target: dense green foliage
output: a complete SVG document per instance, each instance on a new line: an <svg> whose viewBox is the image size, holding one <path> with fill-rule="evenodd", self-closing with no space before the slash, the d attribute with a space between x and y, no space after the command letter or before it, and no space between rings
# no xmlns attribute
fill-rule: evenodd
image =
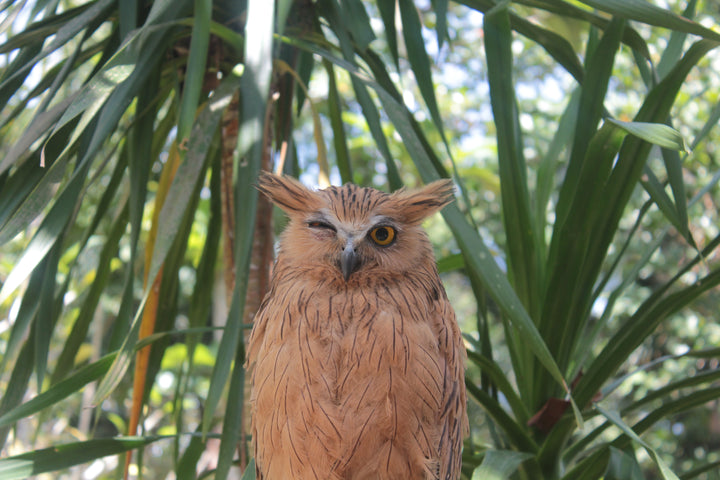
<svg viewBox="0 0 720 480"><path fill-rule="evenodd" d="M252 186L261 168L274 168L319 185L350 181L387 190L452 175L458 188L458 200L428 225L443 275L467 340L471 433L463 453L463 475L471 479L720 479L720 380L718 166L720 103L720 38L715 1L668 2L637 0L433 0L429 2L338 0L125 0L65 1L0 1L0 419L0 478L26 478L34 474L84 471L88 478L116 478L124 472L123 452L134 452L130 472L148 478L227 478L249 464L243 339L259 292L254 272L266 272L271 258L252 242L269 244L270 215Z"/></svg>

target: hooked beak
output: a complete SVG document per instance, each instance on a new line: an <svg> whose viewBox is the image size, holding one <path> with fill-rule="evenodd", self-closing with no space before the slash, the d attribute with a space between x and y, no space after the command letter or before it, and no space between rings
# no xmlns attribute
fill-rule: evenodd
<svg viewBox="0 0 720 480"><path fill-rule="evenodd" d="M340 262L340 267L345 281L347 281L350 275L355 271L356 271L360 264L360 258L356 252L350 240L346 246L341 255Z"/></svg>

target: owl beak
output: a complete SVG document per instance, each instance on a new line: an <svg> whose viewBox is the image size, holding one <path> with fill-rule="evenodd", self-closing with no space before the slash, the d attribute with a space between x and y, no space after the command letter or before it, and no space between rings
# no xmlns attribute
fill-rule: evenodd
<svg viewBox="0 0 720 480"><path fill-rule="evenodd" d="M346 246L341 255L340 262L340 267L345 281L347 281L351 274L356 271L360 264L360 258L354 248L352 242L348 242Z"/></svg>

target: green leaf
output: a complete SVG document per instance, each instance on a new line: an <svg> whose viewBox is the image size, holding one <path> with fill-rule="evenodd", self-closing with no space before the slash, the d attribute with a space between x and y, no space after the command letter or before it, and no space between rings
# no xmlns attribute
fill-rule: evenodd
<svg viewBox="0 0 720 480"><path fill-rule="evenodd" d="M595 408L604 416L624 432L632 440L645 448L645 449L658 467L664 480L679 480L677 476L673 473L654 449L645 442L614 412L605 409L598 404L595 404Z"/></svg>
<svg viewBox="0 0 720 480"><path fill-rule="evenodd" d="M333 133L333 141L337 166L343 183L352 182L352 169L350 161L350 155L347 142L347 137L342 118L342 108L341 99L337 87L336 75L332 63L323 59L323 63L328 75L328 108L331 125Z"/></svg>
<svg viewBox="0 0 720 480"><path fill-rule="evenodd" d="M605 477L605 480L643 480L644 476L636 458L632 455L616 448L610 446L610 457Z"/></svg>
<svg viewBox="0 0 720 480"><path fill-rule="evenodd" d="M570 154L570 148L575 130L575 126L579 104L580 90L576 89L572 94L559 122L556 132L547 150L543 156L538 167L535 200L536 207L535 214L536 218L539 223L538 227L539 231L544 232L546 223L546 212L555 184L555 176L562 159Z"/></svg>
<svg viewBox="0 0 720 480"><path fill-rule="evenodd" d="M101 439L58 445L49 448L0 459L0 476L3 480L26 479L33 475L65 469L73 466L91 462L91 461L111 455L115 455L151 444L166 437L152 436L142 437L118 437L110 439Z"/></svg>
<svg viewBox="0 0 720 480"><path fill-rule="evenodd" d="M579 0L583 3L604 12L617 16L631 20L635 20L641 23L667 28L671 30L693 34L716 41L720 41L720 34L688 19L676 14L669 10L657 6L650 3L646 0Z"/></svg>
<svg viewBox="0 0 720 480"><path fill-rule="evenodd" d="M396 6L395 2L387 2L379 1L377 5L384 27L384 31L390 52L397 70L399 70L399 58L397 36L397 31L395 21Z"/></svg>
<svg viewBox="0 0 720 480"><path fill-rule="evenodd" d="M194 0L194 6L193 25L189 56L183 86L178 122L177 137L181 143L185 142L191 131L199 105L201 92L205 78L210 32L210 22L212 6L212 0Z"/></svg>
<svg viewBox="0 0 720 480"><path fill-rule="evenodd" d="M47 255L50 250L61 238L62 233L73 213L81 191L88 165L84 168L78 169L61 193L40 225L20 258L10 273L0 289L0 303L4 302L24 281L43 258Z"/></svg>
<svg viewBox="0 0 720 480"><path fill-rule="evenodd" d="M680 475L680 480L689 480L694 479L707 472L717 472L720 467L720 460L707 462Z"/></svg>
<svg viewBox="0 0 720 480"><path fill-rule="evenodd" d="M127 203L114 222L99 257L94 281L89 287L82 305L58 358L55 369L52 375L52 383L56 382L63 378L73 367L77 353L81 346L86 340L92 321L96 316L96 311L102 294L106 287L111 271L111 263L117 253L118 245L127 225ZM100 214L106 214L101 209ZM123 169L118 169L120 174Z"/></svg>
<svg viewBox="0 0 720 480"><path fill-rule="evenodd" d="M445 40L449 38L447 23L447 15L449 0L430 0L433 7L436 19L436 30L438 46L438 50L442 49Z"/></svg>
<svg viewBox="0 0 720 480"><path fill-rule="evenodd" d="M190 438L189 444L178 462L175 471L177 480L197 480L196 469L201 456L205 450L206 444L198 432Z"/></svg>
<svg viewBox="0 0 720 480"><path fill-rule="evenodd" d="M505 450L487 450L482 463L473 473L472 480L505 480L511 477L511 476L525 460L532 458L532 454L521 452Z"/></svg>
<svg viewBox="0 0 720 480"><path fill-rule="evenodd" d="M685 180L683 172L682 161L678 152L673 150L663 149L662 155L674 199L674 205L678 218L678 230L685 238L696 250L698 249L691 234L689 225L687 209L687 199L685 187Z"/></svg>
<svg viewBox="0 0 720 480"><path fill-rule="evenodd" d="M609 340L606 346L599 355L595 358L578 384L575 393L581 403L590 401L606 379L613 375L624 361L654 330L665 318L685 307L699 296L720 283L720 270L715 270L695 283L671 294L666 293L680 275L699 262L709 250L705 249L701 253L670 281L649 297ZM716 237L709 245L715 247L720 243L720 237Z"/></svg>
<svg viewBox="0 0 720 480"><path fill-rule="evenodd" d="M238 449L238 444L241 440L241 433L243 417L243 408L238 406L242 406L246 405L244 392L246 387L245 376L245 352L241 341L235 358L234 367L231 376L227 399L228 407L223 418L223 424L219 455L218 456L218 464L215 478L222 479L227 478L230 468L233 464L236 450ZM241 444L239 448L245 448L245 444Z"/></svg>
<svg viewBox="0 0 720 480"><path fill-rule="evenodd" d="M110 96L122 82L128 79L134 70L134 62L124 56L117 55L112 62L108 64L99 72L93 78L78 94L70 105L63 113L51 133L50 138L54 135L64 126L78 115L83 114L67 147L61 154L60 158L68 154L70 145L74 143L82 132L88 129L91 121L100 110Z"/></svg>
<svg viewBox="0 0 720 480"><path fill-rule="evenodd" d="M687 37L687 32L673 30L666 47L656 68L658 76L661 80L668 73L681 57L684 44ZM689 0L682 16L690 20L694 17L697 1L695 0Z"/></svg>
<svg viewBox="0 0 720 480"><path fill-rule="evenodd" d="M412 0L398 0L398 4L403 28L403 34L409 62L420 91L436 128L445 142L445 134L442 120L437 103L430 65L430 60L426 50L420 20L417 9Z"/></svg>
<svg viewBox="0 0 720 480"><path fill-rule="evenodd" d="M340 4L340 10L343 21L343 25L346 26L352 37L356 47L361 51L366 50L371 42L375 39L375 35L371 27L369 18L362 1L358 0L343 0Z"/></svg>
<svg viewBox="0 0 720 480"><path fill-rule="evenodd" d="M81 368L64 380L54 385L44 392L25 402L0 416L0 426L6 426L56 404L69 396L79 392L86 385L91 382L96 380L106 373L115 357L115 352L105 356L98 361Z"/></svg>
<svg viewBox="0 0 720 480"><path fill-rule="evenodd" d="M30 341L26 341L19 354L15 365L11 373L10 379L5 388L0 403L0 414L4 414L21 404L29 382L33 370L34 342ZM0 449L5 445L10 428L8 425L7 427L0 427Z"/></svg>
<svg viewBox="0 0 720 480"><path fill-rule="evenodd" d="M495 362L484 355L468 350L468 360L476 364L487 377L492 384L503 394L519 424L526 424L530 416L525 405L516 393L506 375Z"/></svg>
<svg viewBox="0 0 720 480"><path fill-rule="evenodd" d="M232 75L228 75L223 80L198 115L193 127L187 146L187 153L179 166L162 208L158 225L157 242L153 251L153 256L148 276L148 284L152 283L171 248L173 241L181 223L188 214L188 208L192 198L188 195L203 178L201 174L207 166L207 156L221 120L223 111L230 103L233 95L239 84L239 79Z"/></svg>
<svg viewBox="0 0 720 480"><path fill-rule="evenodd" d="M678 131L667 125L658 123L638 122L626 122L610 118L605 120L616 125L631 134L650 143L657 145L661 147L686 152L687 148L684 140L682 136Z"/></svg>
<svg viewBox="0 0 720 480"><path fill-rule="evenodd" d="M351 75L351 81L357 102L358 102L371 134L386 164L388 181L391 190L399 189L402 185L399 173L382 128L379 112L369 93L366 85ZM345 61L337 63L338 59L329 53L326 59L349 71L357 71L354 59L353 48L349 37L342 24L336 3L332 0L328 0L327 10L324 14L328 19L334 31L338 37ZM317 48L312 44L292 42L300 48L305 48L312 52Z"/></svg>
<svg viewBox="0 0 720 480"><path fill-rule="evenodd" d="M0 371L4 373L8 366L12 366L16 356L23 343L26 339L27 333L37 314L38 308L38 303L33 295L25 295L22 299L11 331L6 343L0 364ZM35 292L39 291L44 280L45 276L45 267L47 260L32 272L28 282L27 290L31 292Z"/></svg>
<svg viewBox="0 0 720 480"><path fill-rule="evenodd" d="M510 14L510 22L512 29L531 40L536 42L544 48L552 58L556 60L566 71L576 79L578 83L583 83L585 77L585 73L581 62L572 45L563 37L552 31L535 24L516 14Z"/></svg>
<svg viewBox="0 0 720 480"><path fill-rule="evenodd" d="M59 306L55 296L56 288L56 279L61 250L57 244L49 252L46 261L43 283L39 294L35 299L38 303L38 308L33 327L33 340L35 344L34 352L35 356L34 360L37 384L42 386L45 378L52 334L59 315ZM62 299L64 291L60 290L58 293Z"/></svg>
<svg viewBox="0 0 720 480"><path fill-rule="evenodd" d="M580 174L584 166L588 146L595 135L604 112L604 102L612 73L615 59L620 43L620 37L624 29L624 22L617 20L613 20L595 49L586 60L586 79L581 88L579 103L575 124L570 159L560 192L556 210L556 225L563 225L567 217L567 213L573 201L588 186L579 181ZM557 254L551 245L549 264L554 265L552 257ZM553 243L555 232L557 227L553 232Z"/></svg>
<svg viewBox="0 0 720 480"><path fill-rule="evenodd" d="M1 79L0 89L5 88L7 84L20 76L29 72L32 67L37 64L51 53L64 45L83 30L90 24L98 18L103 18L107 16L107 8L113 6L114 0L99 0L89 5L89 8L79 8L69 11L60 19L55 18L50 20L56 21L59 27L52 37L52 41L35 56L31 59L26 59L25 63L22 68L16 71L11 75ZM51 33L45 29L44 34ZM13 38L14 42L21 39ZM23 43L28 40L22 39Z"/></svg>
<svg viewBox="0 0 720 480"><path fill-rule="evenodd" d="M497 400L471 382L466 378L466 387L468 395L468 399L472 399L478 402L484 409L487 413L503 431L507 437L509 442L518 449L524 451L537 451L538 447L534 440L529 436L525 425L521 425L507 413Z"/></svg>
<svg viewBox="0 0 720 480"><path fill-rule="evenodd" d="M601 479L606 472L610 456L609 448L599 448L585 458L566 473L561 480L594 480Z"/></svg>
<svg viewBox="0 0 720 480"><path fill-rule="evenodd" d="M536 317L539 309L539 297L543 289L540 260L537 254L540 249L535 220L532 214L527 186L527 176L522 137L512 75L512 54L511 47L512 39L507 2L488 12L484 18L484 34L491 102L497 135L498 162L501 181L503 220L507 238L507 258L509 274L513 287L532 317Z"/></svg>
<svg viewBox="0 0 720 480"><path fill-rule="evenodd" d="M647 165L643 171L643 177L641 177L641 183L653 201L663 213L665 216L678 231L685 236L688 229L687 219L682 220L673 202L665 191L665 187L650 169Z"/></svg>
<svg viewBox="0 0 720 480"><path fill-rule="evenodd" d="M439 273L445 273L462 269L466 265L462 254L458 253L459 254L452 254L446 257L441 258L437 260L437 265Z"/></svg>
<svg viewBox="0 0 720 480"><path fill-rule="evenodd" d="M119 2L118 6L119 14L120 36L122 39L126 38L129 33L137 27L138 17L138 2L134 0Z"/></svg>
<svg viewBox="0 0 720 480"><path fill-rule="evenodd" d="M11 168L22 156L27 154L33 144L50 130L50 129L58 120L62 114L73 101L77 94L73 94L61 100L49 110L37 113L27 128L23 133L20 139L15 142L0 163L0 174Z"/></svg>
<svg viewBox="0 0 720 480"><path fill-rule="evenodd" d="M256 475L255 458L251 459L241 479L242 480L254 480L256 479Z"/></svg>
<svg viewBox="0 0 720 480"><path fill-rule="evenodd" d="M642 419L633 426L633 430L639 435L658 423L679 414L704 405L715 400L720 397L720 386L711 385L705 388L692 391L686 395L680 396L676 395L667 400L659 407L649 411ZM626 437L622 436L613 443L622 446Z"/></svg>

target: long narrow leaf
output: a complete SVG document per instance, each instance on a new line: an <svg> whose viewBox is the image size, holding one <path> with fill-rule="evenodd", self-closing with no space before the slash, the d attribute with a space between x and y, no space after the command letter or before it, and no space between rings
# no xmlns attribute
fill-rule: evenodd
<svg viewBox="0 0 720 480"><path fill-rule="evenodd" d="M511 46L512 40L508 10L506 4L488 12L484 18L484 32L491 102L497 133L498 160L501 182L503 217L507 238L507 260L509 267L509 274L515 291L523 302L532 317L537 317L539 306L539 296L543 289L539 259L537 255L539 240L536 236L537 231L531 209L527 184L527 174L517 107L512 76L512 57Z"/></svg>
<svg viewBox="0 0 720 480"><path fill-rule="evenodd" d="M189 55L183 87L183 93L180 106L177 135L181 143L185 142L192 129L192 124L195 119L200 100L200 95L204 80L210 34L210 21L212 6L212 0L194 0L193 27Z"/></svg>
<svg viewBox="0 0 720 480"><path fill-rule="evenodd" d="M87 167L86 164L85 168L77 170L71 180L60 194L57 200L41 224L17 263L0 289L0 304L6 299L18 288L40 261L44 258L59 239L61 234L74 211L79 196L82 188Z"/></svg>
<svg viewBox="0 0 720 480"><path fill-rule="evenodd" d="M580 0L585 4L604 12L632 20L636 20L643 23L666 28L676 31L684 32L693 34L716 41L720 41L720 34L688 19L655 5L645 0Z"/></svg>
<svg viewBox="0 0 720 480"><path fill-rule="evenodd" d="M331 62L323 59L323 63L328 75L328 107L330 120L333 132L333 142L335 149L336 161L343 185L345 183L352 182L352 172L346 134L342 117L342 108L341 101L337 86L336 75L334 68Z"/></svg>
<svg viewBox="0 0 720 480"><path fill-rule="evenodd" d="M355 77L351 77L351 81L355 95L366 121L371 134L387 166L387 171L388 182L392 190L399 189L402 185L395 161L390 152L389 146L381 125L380 115L367 89L366 85ZM349 35L340 21L337 4L332 0L327 0L328 8L326 14L338 37L345 61L338 66L355 71L353 47ZM331 61L338 58L326 58ZM315 47L309 47L311 51Z"/></svg>
<svg viewBox="0 0 720 480"><path fill-rule="evenodd" d="M503 429L509 440L519 451L536 452L538 447L534 440L528 435L523 425L520 425L513 419L508 414L496 400L473 384L466 381L466 386L468 394L468 398L476 400L496 422Z"/></svg>
<svg viewBox="0 0 720 480"><path fill-rule="evenodd" d="M114 455L148 445L164 438L157 436L147 436L143 437L121 437L109 439L100 439L54 446L49 448L0 459L0 475L4 480L25 479L38 474L60 470L102 458L110 455Z"/></svg>
<svg viewBox="0 0 720 480"><path fill-rule="evenodd" d="M86 340L91 323L96 314L96 310L102 293L106 286L111 272L111 263L117 252L118 245L125 230L128 209L124 208L115 220L100 254L94 280L88 290L77 317L59 355L52 377L52 383L56 382L63 378L73 367L77 353L81 346Z"/></svg>
<svg viewBox="0 0 720 480"><path fill-rule="evenodd" d="M662 477L666 480L679 480L677 476L673 473L654 449L645 442L627 425L623 422L621 418L614 413L596 404L595 407L600 413L617 426L635 442L643 446L648 453L655 462L660 470Z"/></svg>
<svg viewBox="0 0 720 480"><path fill-rule="evenodd" d="M16 422L21 419L36 413L57 403L71 395L76 393L83 387L89 383L96 380L106 373L115 357L114 352L105 356L96 362L81 368L65 379L51 387L51 388L0 416L0 426L5 426Z"/></svg>
<svg viewBox="0 0 720 480"><path fill-rule="evenodd" d="M509 404L519 424L526 424L530 416L525 406L515 392L512 386L505 375L497 364L485 356L472 351L468 351L468 360L476 364L504 396L506 400Z"/></svg>
<svg viewBox="0 0 720 480"><path fill-rule="evenodd" d="M434 124L441 137L446 144L445 131L435 95L429 57L425 48L422 32L422 26L414 3L410 0L399 0L398 4L403 27L403 34L407 51L407 56L419 88Z"/></svg>

